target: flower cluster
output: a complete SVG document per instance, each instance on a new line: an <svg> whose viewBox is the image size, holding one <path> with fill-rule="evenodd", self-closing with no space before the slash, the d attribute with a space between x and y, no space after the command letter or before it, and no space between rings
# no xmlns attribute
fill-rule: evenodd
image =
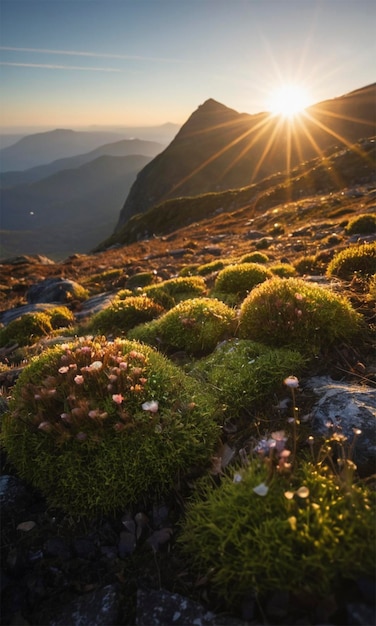
<svg viewBox="0 0 376 626"><path fill-rule="evenodd" d="M291 464L290 459L291 451L286 448L287 437L285 431L282 430L273 432L269 438L264 438L259 441L254 450L264 461L268 467L270 476L274 473L275 469L279 473L289 473L291 469Z"/></svg>
<svg viewBox="0 0 376 626"><path fill-rule="evenodd" d="M54 436L57 442L61 444L73 437L79 442L88 441L98 442L103 434L104 424L118 433L133 426L137 415L149 420L158 412L158 401L147 396L148 371L148 358L136 349L123 354L121 342L102 343L91 340L76 347L65 345L57 361L56 371L42 378L38 385L30 382L26 384L22 392L23 400L31 404L33 411L33 426L38 430Z"/></svg>

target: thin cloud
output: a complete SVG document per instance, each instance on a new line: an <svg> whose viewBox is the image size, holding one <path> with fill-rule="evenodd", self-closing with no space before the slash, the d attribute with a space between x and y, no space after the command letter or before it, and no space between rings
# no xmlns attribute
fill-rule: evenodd
<svg viewBox="0 0 376 626"><path fill-rule="evenodd" d="M81 51L63 50L31 48L4 46L0 46L0 50L8 51L47 54L61 55L78 56L100 58L107 58L127 60L164 62L170 62L175 63L180 61L175 59L171 59L160 57L149 57L134 55L127 55L107 53L101 53Z"/></svg>
<svg viewBox="0 0 376 626"><path fill-rule="evenodd" d="M33 68L37 68L59 70L89 71L100 72L120 72L123 70L112 68L91 67L85 66L72 66L66 65L46 64L28 63L6 62L0 62L0 66L24 67Z"/></svg>

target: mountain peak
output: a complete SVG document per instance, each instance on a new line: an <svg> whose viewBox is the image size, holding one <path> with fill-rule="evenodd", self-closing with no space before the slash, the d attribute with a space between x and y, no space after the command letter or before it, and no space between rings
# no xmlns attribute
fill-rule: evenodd
<svg viewBox="0 0 376 626"><path fill-rule="evenodd" d="M204 103L200 105L196 111L201 113L203 112L213 114L221 114L230 113L233 115L238 115L238 112L228 107L212 98L208 98Z"/></svg>

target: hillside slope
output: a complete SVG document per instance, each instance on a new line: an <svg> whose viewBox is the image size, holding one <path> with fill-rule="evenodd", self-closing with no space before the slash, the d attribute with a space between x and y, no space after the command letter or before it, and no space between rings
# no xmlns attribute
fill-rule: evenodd
<svg viewBox="0 0 376 626"><path fill-rule="evenodd" d="M289 179L279 172L255 184L238 189L204 194L192 197L185 197L168 200L132 217L109 238L96 247L96 251L105 250L111 246L128 244L157 236L164 236L191 224L203 222L225 213L232 215L239 210L244 210L253 216L262 215L272 207L284 203L301 201L305 198L317 195L337 194L343 189L352 188L355 184L376 185L376 154L374 137L360 141L345 149L340 146L327 151L324 155L303 163L291 170Z"/></svg>
<svg viewBox="0 0 376 626"><path fill-rule="evenodd" d="M320 155L328 148L336 144L346 146L363 137L374 135L376 116L375 112L376 88L374 84L341 97L318 104L310 108L293 123L265 113L254 115L239 113L210 98L193 113L167 148L150 162L139 174L126 199L116 228L117 232L135 214L142 213L168 199L242 187L261 180L277 172L288 172L298 164Z"/></svg>

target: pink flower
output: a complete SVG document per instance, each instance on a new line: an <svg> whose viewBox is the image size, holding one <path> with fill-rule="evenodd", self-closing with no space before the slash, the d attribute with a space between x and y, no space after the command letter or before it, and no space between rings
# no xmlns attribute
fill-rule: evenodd
<svg viewBox="0 0 376 626"><path fill-rule="evenodd" d="M123 394L113 394L112 397L112 399L115 403L120 405L123 402L124 398L122 395Z"/></svg>
<svg viewBox="0 0 376 626"><path fill-rule="evenodd" d="M76 375L74 379L74 382L79 385L83 384L84 382L84 377L81 375Z"/></svg>
<svg viewBox="0 0 376 626"><path fill-rule="evenodd" d="M48 422L44 421L39 424L38 429L46 431L49 431L51 427L51 424Z"/></svg>
<svg viewBox="0 0 376 626"><path fill-rule="evenodd" d="M69 366L64 366L60 367L58 371L60 374L64 374L68 372L69 370Z"/></svg>
<svg viewBox="0 0 376 626"><path fill-rule="evenodd" d="M83 346L80 351L83 353L90 353L91 355L91 348L88 346Z"/></svg>

